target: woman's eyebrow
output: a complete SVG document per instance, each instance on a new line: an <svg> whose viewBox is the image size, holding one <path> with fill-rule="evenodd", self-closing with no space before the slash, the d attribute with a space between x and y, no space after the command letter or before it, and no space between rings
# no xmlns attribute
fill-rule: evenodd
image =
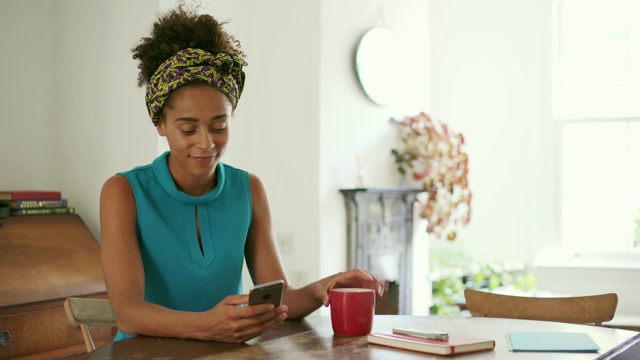
<svg viewBox="0 0 640 360"><path fill-rule="evenodd" d="M229 116L229 115L225 113L226 114L221 114L213 117L212 120L224 120L228 118Z"/></svg>
<svg viewBox="0 0 640 360"><path fill-rule="evenodd" d="M184 117L179 117L175 119L176 121L191 122L197 122L198 120L197 118L188 116L182 116ZM221 114L213 117L209 120L216 121L221 121L225 120L230 116L227 114Z"/></svg>

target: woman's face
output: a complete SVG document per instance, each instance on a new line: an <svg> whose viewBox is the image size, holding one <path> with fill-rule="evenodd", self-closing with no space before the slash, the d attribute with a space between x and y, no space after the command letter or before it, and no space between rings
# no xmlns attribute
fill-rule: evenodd
<svg viewBox="0 0 640 360"><path fill-rule="evenodd" d="M199 179L205 182L212 178L217 164L225 151L229 136L228 123L232 114L232 104L225 95L213 87L206 85L194 85L181 87L172 93L171 97L163 109L164 118L158 121L157 128L159 135L166 136L171 153L169 161L169 166L175 181L180 185L183 180L190 184Z"/></svg>

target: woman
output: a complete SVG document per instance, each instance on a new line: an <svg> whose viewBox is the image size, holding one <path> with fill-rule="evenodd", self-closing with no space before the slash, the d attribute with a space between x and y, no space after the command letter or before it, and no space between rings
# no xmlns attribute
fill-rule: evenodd
<svg viewBox="0 0 640 360"><path fill-rule="evenodd" d="M135 335L190 338L228 342L243 342L253 338L288 318L299 319L328 304L329 289L336 287L366 287L375 289L381 297L386 288L383 282L360 270L339 273L296 289L288 283L272 229L269 206L264 186L257 176L220 162L226 148L231 120L244 86L245 76L243 69L246 63L238 41L224 31L221 24L209 15L198 15L182 5L157 19L149 37L144 37L133 50L133 58L139 60L139 86L146 86L146 102L150 117L159 134L167 138L170 150L147 165L114 175L105 182L101 194L100 208L102 264L108 293L119 330L116 340ZM283 304L277 307L267 304L247 306L248 295L242 293L242 270L244 260L255 285L283 278L285 282Z"/></svg>

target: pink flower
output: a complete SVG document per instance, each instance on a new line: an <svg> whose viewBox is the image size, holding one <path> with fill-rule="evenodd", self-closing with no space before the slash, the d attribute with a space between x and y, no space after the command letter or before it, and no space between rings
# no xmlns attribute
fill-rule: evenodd
<svg viewBox="0 0 640 360"><path fill-rule="evenodd" d="M428 221L427 232L437 237L445 235L447 240L452 241L457 237L454 229L458 224L467 225L471 218L471 192L468 185L468 156L463 135L454 131L447 125L432 120L426 113L423 112L415 116L408 116L400 121L393 120L399 131L402 147L398 149L392 149L398 171L403 175L410 174L414 180L421 182L424 190L428 192L428 199L422 205L421 217Z"/></svg>

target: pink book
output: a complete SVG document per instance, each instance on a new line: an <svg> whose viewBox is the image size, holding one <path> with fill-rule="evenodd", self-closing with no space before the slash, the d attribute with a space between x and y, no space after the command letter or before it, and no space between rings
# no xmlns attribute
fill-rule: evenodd
<svg viewBox="0 0 640 360"><path fill-rule="evenodd" d="M452 334L449 335L448 341L425 339L427 338L398 334L370 333L367 338L369 344L380 345L400 349L436 355L454 355L475 352L491 350L495 349L495 341L490 339L476 338Z"/></svg>

